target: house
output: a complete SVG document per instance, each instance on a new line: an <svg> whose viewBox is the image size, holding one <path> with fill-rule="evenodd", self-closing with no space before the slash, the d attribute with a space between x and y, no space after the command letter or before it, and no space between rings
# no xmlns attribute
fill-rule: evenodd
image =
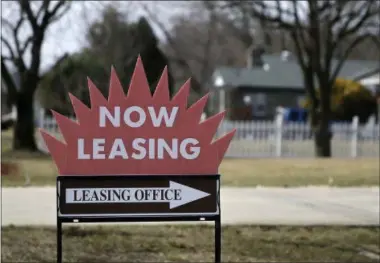
<svg viewBox="0 0 380 263"><path fill-rule="evenodd" d="M6 130L12 126L14 122L17 117L16 109L10 104L8 97L7 87L3 79L1 79L1 130Z"/></svg>
<svg viewBox="0 0 380 263"><path fill-rule="evenodd" d="M228 67L220 67L215 70L211 78L212 84L211 92L213 93L211 111L220 111L228 109L226 118L233 120L273 120L276 113L276 108L280 106L293 108L298 107L305 98L306 92L303 81L303 75L300 67L297 62L296 57L288 51L284 51L276 54L265 54L264 49L255 48L248 58L247 65L245 68ZM362 68L371 69L378 67L378 61L347 60L337 77L352 79L352 75L364 69ZM333 63L337 63L336 59Z"/></svg>
<svg viewBox="0 0 380 263"><path fill-rule="evenodd" d="M364 70L354 76L353 79L354 80L360 83L364 86L368 88L374 94L378 96L380 96L380 63L378 63L378 67Z"/></svg>
<svg viewBox="0 0 380 263"><path fill-rule="evenodd" d="M1 114L2 116L10 113L11 111L11 105L9 104L9 100L7 98L8 94L7 92L7 88L5 83L3 79L1 79Z"/></svg>
<svg viewBox="0 0 380 263"><path fill-rule="evenodd" d="M10 129L17 118L17 111L15 105L12 105L8 99L8 91L7 86L4 80L2 78L1 81L1 116L2 130ZM34 113L35 123L38 124L41 111L42 108L40 103L36 96L34 96ZM13 80L15 81L16 87L17 89L20 85L20 79L17 73L18 72L16 72L12 74Z"/></svg>
<svg viewBox="0 0 380 263"><path fill-rule="evenodd" d="M367 88L375 95L377 99L378 109L378 121L380 118L380 63L378 63L378 67L374 69L367 69L362 71L354 76L353 80L357 81Z"/></svg>

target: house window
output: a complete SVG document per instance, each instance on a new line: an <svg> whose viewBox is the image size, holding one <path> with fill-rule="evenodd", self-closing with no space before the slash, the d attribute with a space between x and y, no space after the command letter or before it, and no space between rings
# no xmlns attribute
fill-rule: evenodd
<svg viewBox="0 0 380 263"><path fill-rule="evenodd" d="M267 112L267 99L266 94L262 93L257 93L252 95L252 110L253 116L261 117L266 116Z"/></svg>

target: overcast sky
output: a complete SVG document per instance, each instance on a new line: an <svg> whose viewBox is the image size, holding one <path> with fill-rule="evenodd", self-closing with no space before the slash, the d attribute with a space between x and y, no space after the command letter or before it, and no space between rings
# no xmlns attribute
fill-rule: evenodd
<svg viewBox="0 0 380 263"><path fill-rule="evenodd" d="M72 53L78 51L86 44L84 36L86 25L90 24L100 17L100 13L107 1L75 1L72 6L69 12L58 21L53 24L49 29L42 50L42 61L41 70L44 71L50 67L56 60L66 52ZM169 3L164 1L160 2L148 1L144 2L151 8L155 8L157 14L161 15L161 21L165 21L167 25L170 25L170 17L174 14L185 11L183 8L173 8L173 2ZM129 19L134 20L140 16L145 14L139 3L136 1L120 1L116 3L120 11L127 15ZM10 18L12 13L14 14L8 6L12 3L1 1L2 11L2 17ZM154 30L157 36L162 40L163 36L159 29L152 24ZM6 52L6 49L2 45L2 52ZM25 36L28 29L26 26L24 32ZM2 36L3 34L3 26L2 28Z"/></svg>

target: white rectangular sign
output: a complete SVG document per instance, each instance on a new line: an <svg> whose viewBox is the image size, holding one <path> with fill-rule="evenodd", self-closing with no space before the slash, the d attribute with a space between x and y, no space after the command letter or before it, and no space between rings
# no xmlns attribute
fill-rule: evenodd
<svg viewBox="0 0 380 263"><path fill-rule="evenodd" d="M80 204L87 203L169 203L170 209L175 208L208 196L211 194L171 181L169 187L165 188L90 188L70 188L66 189L66 203L82 203Z"/></svg>

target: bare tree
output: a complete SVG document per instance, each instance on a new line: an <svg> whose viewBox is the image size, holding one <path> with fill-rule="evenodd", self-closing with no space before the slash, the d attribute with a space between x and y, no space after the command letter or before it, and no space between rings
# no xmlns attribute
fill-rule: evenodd
<svg viewBox="0 0 380 263"><path fill-rule="evenodd" d="M34 117L33 111L34 95L41 77L40 69L41 63L41 51L49 26L61 18L70 8L70 1L54 1L46 0L39 2L33 2L26 0L19 0L8 4L12 4L12 8L8 14L5 14L3 9L1 18L4 30L1 35L1 40L7 53L1 53L1 72L8 91L10 101L17 106L17 119L14 130L14 135L13 148L34 151L37 149L34 137ZM20 87L17 87L11 75L10 64L14 67L20 77ZM30 55L27 57L28 50ZM29 61L26 61L29 56Z"/></svg>
<svg viewBox="0 0 380 263"><path fill-rule="evenodd" d="M221 12L227 12L232 19L239 14L249 12L252 19L263 21L269 26L286 31L294 44L296 56L303 73L304 83L308 95L311 99L312 105L311 115L312 123L315 136L316 154L321 157L331 157L331 133L329 129L331 114L330 96L334 81L351 52L361 43L370 39L379 44L378 34L379 24L380 2L375 0L357 1L316 1L312 0L302 1L293 0L289 1L260 1L217 1ZM320 92L317 97L317 88Z"/></svg>
<svg viewBox="0 0 380 263"><path fill-rule="evenodd" d="M191 76L192 82L192 87L194 91L190 100L195 100L209 91L210 85L210 78L216 66L224 65L235 66L240 66L244 65L245 53L245 44L233 35L232 32L224 28L222 21L223 17L219 17L210 4L210 8L205 9L202 2L190 2L183 6L177 6L186 10L186 14L172 15L169 22L162 19L161 13L166 11L157 12L157 6L154 11L147 5L143 6L149 18L163 34L166 41L163 46L164 51L171 61L172 71L176 80L181 83ZM209 113L211 109L212 97L209 104L205 111Z"/></svg>

